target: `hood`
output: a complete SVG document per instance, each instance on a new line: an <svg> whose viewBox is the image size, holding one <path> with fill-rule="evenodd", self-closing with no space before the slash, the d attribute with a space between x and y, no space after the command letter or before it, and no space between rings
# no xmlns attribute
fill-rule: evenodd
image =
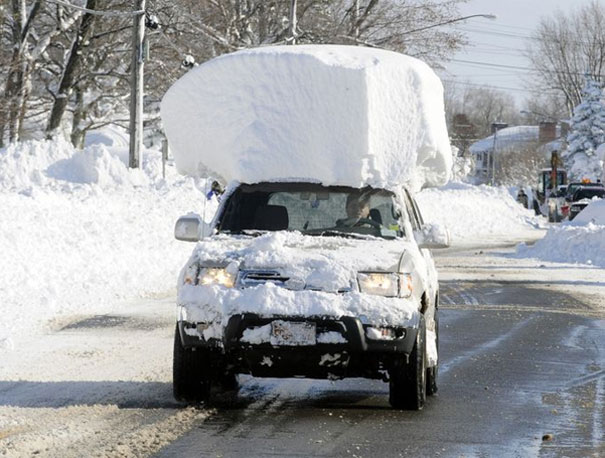
<svg viewBox="0 0 605 458"><path fill-rule="evenodd" d="M392 240L384 240L375 238L357 239L334 236L309 236L296 232L282 232L269 233L256 237L241 235L216 235L200 242L194 251L193 260L203 266L229 266L233 270L237 268L244 274L250 272L270 271L289 281L293 289L305 289L335 292L351 289L358 271L397 271L401 257L409 242L400 239Z"/></svg>

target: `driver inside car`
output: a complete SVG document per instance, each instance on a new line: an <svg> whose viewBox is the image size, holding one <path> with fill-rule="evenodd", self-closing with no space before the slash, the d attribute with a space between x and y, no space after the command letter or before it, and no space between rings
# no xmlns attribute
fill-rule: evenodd
<svg viewBox="0 0 605 458"><path fill-rule="evenodd" d="M366 223L371 220L369 202L370 196L366 194L356 194L352 193L347 196L345 209L346 209L347 218L337 220L335 225L343 227L351 227Z"/></svg>

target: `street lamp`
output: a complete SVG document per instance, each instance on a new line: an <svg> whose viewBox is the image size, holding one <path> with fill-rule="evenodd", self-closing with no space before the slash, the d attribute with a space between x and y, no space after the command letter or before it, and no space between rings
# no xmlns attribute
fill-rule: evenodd
<svg viewBox="0 0 605 458"><path fill-rule="evenodd" d="M401 34L404 35L414 33L441 26L463 21L471 18L480 17L492 20L494 20L497 18L496 15L490 14L475 14L458 18L450 19L450 20L435 24L404 32Z"/></svg>

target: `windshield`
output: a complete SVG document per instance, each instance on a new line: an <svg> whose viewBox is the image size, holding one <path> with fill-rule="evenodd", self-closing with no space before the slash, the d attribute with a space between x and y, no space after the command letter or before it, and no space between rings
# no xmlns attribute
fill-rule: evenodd
<svg viewBox="0 0 605 458"><path fill-rule="evenodd" d="M310 235L345 236L374 236L388 238L402 237L404 234L392 193L384 190L368 188L360 189L336 186L328 187L317 184L301 183L264 183L255 185L242 185L230 196L217 225L219 232L241 233L247 231L276 231L280 230L297 231Z"/></svg>

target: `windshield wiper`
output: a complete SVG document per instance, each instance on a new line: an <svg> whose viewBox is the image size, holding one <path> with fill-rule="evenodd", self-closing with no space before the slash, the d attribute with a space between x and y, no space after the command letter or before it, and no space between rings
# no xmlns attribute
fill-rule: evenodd
<svg viewBox="0 0 605 458"><path fill-rule="evenodd" d="M351 232L347 232L335 230L314 230L306 232L308 231L301 232L305 235L316 236L334 236L346 238L363 239L372 239L376 237L370 235L362 234Z"/></svg>
<svg viewBox="0 0 605 458"><path fill-rule="evenodd" d="M241 230L224 230L219 232L219 233L232 235L243 235L255 237L263 235L269 232L271 231L269 231L252 229L245 229Z"/></svg>

